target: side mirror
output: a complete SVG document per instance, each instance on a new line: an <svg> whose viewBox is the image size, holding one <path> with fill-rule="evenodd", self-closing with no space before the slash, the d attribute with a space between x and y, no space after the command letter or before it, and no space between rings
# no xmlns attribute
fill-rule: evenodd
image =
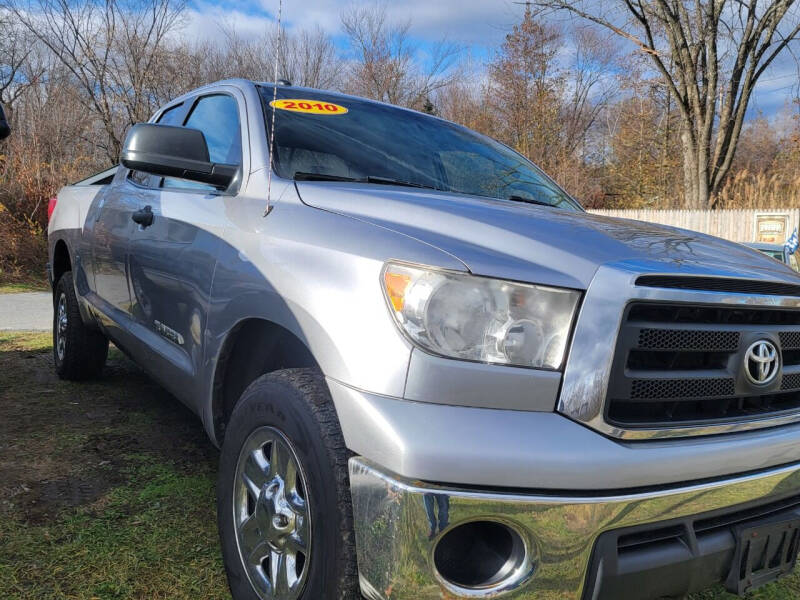
<svg viewBox="0 0 800 600"><path fill-rule="evenodd" d="M234 180L239 170L239 165L220 164L210 162L208 147L203 133L199 130L165 125L140 123L133 126L126 137L120 161L126 168L166 177L172 177L209 184L221 188L228 188Z"/></svg>
<svg viewBox="0 0 800 600"><path fill-rule="evenodd" d="M11 133L11 129L9 124L7 121L2 105L0 105L0 140L7 138Z"/></svg>

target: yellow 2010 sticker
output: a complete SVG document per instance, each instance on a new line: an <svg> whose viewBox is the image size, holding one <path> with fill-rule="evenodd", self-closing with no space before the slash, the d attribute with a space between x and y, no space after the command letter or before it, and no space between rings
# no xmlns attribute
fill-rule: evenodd
<svg viewBox="0 0 800 600"><path fill-rule="evenodd" d="M296 99L280 99L270 102L270 106L279 109L312 114L333 115L339 115L348 113L348 109L337 104L312 100Z"/></svg>

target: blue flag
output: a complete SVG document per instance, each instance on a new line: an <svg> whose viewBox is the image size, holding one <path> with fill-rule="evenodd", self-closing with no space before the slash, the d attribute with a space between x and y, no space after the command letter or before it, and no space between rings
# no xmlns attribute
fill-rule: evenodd
<svg viewBox="0 0 800 600"><path fill-rule="evenodd" d="M788 254L794 254L800 244L800 242L798 239L798 231L796 227L793 232L789 238L785 241L784 247Z"/></svg>

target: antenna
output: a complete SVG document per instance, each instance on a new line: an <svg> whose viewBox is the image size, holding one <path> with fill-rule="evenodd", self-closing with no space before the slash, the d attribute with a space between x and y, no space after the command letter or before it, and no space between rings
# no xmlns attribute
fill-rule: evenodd
<svg viewBox="0 0 800 600"><path fill-rule="evenodd" d="M279 59L279 55L282 39L282 0L279 0L277 24L278 24L278 31L275 49L275 62L273 84L273 100L271 104L272 112L272 118L271 129L269 139L269 160L267 190L267 204L263 216L265 217L272 211L271 201L271 188L272 176L274 165L274 149L275 123L277 116L277 112L275 105L277 98Z"/></svg>
<svg viewBox="0 0 800 600"><path fill-rule="evenodd" d="M513 4L526 6L525 7L525 9L526 13L530 13L532 6L536 3L529 0L525 0L527 1L517 1L513 2Z"/></svg>

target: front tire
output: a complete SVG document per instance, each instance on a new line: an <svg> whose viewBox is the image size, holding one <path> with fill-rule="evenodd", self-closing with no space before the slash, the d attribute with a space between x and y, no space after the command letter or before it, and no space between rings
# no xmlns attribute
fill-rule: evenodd
<svg viewBox="0 0 800 600"><path fill-rule="evenodd" d="M348 455L334 408L323 376L316 369L287 369L260 377L244 392L228 424L222 449L218 485L218 522L229 585L234 600L352 600L359 597L347 460Z"/></svg>
<svg viewBox="0 0 800 600"><path fill-rule="evenodd" d="M60 278L56 286L54 296L53 347L56 372L61 379L78 381L93 378L100 374L106 362L108 351L108 339L100 332L89 328L83 323L73 282L72 271L67 271Z"/></svg>

